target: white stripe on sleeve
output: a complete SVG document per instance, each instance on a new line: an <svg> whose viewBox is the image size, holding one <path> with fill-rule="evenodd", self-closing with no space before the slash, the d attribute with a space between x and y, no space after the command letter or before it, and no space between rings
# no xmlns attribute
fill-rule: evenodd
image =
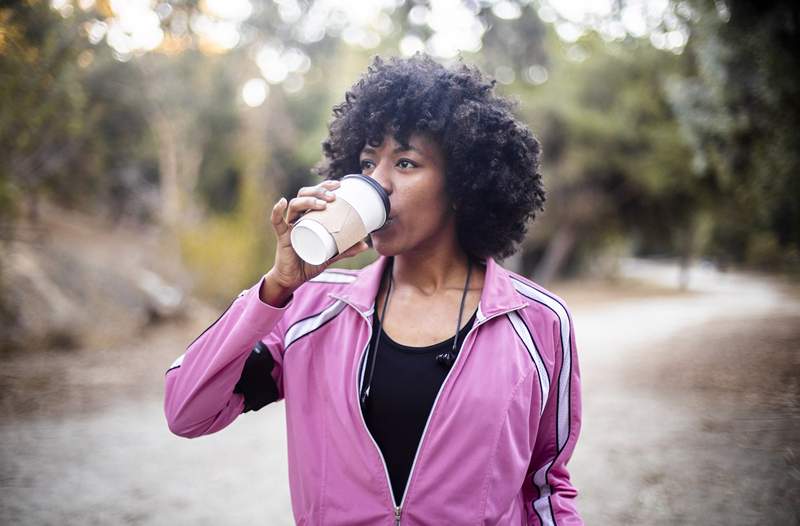
<svg viewBox="0 0 800 526"><path fill-rule="evenodd" d="M524 344L532 360L537 371L541 394L541 402L539 411L540 417L543 412L548 397L550 381L544 364L532 335L522 319L516 311L511 311L507 315L514 329Z"/></svg>
<svg viewBox="0 0 800 526"><path fill-rule="evenodd" d="M299 321L292 325L287 331L284 338L284 350L300 338L319 328L325 323L336 316L342 311L346 304L341 301L337 301L321 312L317 314Z"/></svg>
<svg viewBox="0 0 800 526"><path fill-rule="evenodd" d="M356 280L356 276L347 274L340 272L334 272L326 270L321 273L310 280L310 281L314 282L327 283L351 283Z"/></svg>
<svg viewBox="0 0 800 526"><path fill-rule="evenodd" d="M559 452L565 446L569 433L569 380L571 372L571 356L570 321L565 307L552 297L524 283L512 278L515 289L525 296L547 307L555 313L559 319L560 335L563 358L559 373L558 408L558 423L557 428L558 448Z"/></svg>

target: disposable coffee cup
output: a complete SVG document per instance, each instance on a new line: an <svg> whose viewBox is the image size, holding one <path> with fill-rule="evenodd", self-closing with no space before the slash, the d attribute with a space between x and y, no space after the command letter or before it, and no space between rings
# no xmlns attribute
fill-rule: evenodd
<svg viewBox="0 0 800 526"><path fill-rule="evenodd" d="M356 244L368 234L382 227L389 216L390 208L388 195L376 180L360 174L351 174L343 177L339 188L333 191L337 198L332 202L328 202L325 210L315 210L307 212L293 226L290 237L292 247L301 259L310 264L319 265Z"/></svg>

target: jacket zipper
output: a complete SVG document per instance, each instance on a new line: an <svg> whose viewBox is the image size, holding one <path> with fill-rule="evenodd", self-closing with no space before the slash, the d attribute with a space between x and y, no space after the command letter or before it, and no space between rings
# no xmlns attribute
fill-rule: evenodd
<svg viewBox="0 0 800 526"><path fill-rule="evenodd" d="M401 508L404 502L412 482L419 453L428 430L429 425L441 394L452 372L455 368L461 355L464 354L460 349L452 366L442 383L430 411L418 445L401 501ZM464 344L467 343L470 337L477 328L494 318L525 307L527 305L522 305L515 308L493 314L493 315L476 322L464 338ZM399 526L399 514L397 519L396 526Z"/></svg>
<svg viewBox="0 0 800 526"><path fill-rule="evenodd" d="M356 396L355 398L363 427L373 444L381 460L383 466L395 519L395 526L400 526L400 522L402 513L402 506L398 506L395 501L387 465L379 446L367 427L361 407L360 398L360 388L358 380L359 376L358 370L356 376L355 392ZM361 353L357 365L359 369L365 353L369 346L371 340L372 326L370 321L367 315L361 312L361 310L351 303L342 298L337 296L336 298L350 306L356 310L366 322L369 329L367 343Z"/></svg>
<svg viewBox="0 0 800 526"><path fill-rule="evenodd" d="M395 517L395 526L401 526L401 519L404 502L412 480L421 446L427 433L428 427L442 391L451 373L455 368L459 358L463 353L459 352L451 368L442 383L430 411L417 448L401 501L399 506L395 501L387 465L380 448L366 425L360 401L360 386L358 380L359 374L356 374L356 400L360 417L365 431L370 438L382 462ZM475 323L465 337L463 342L466 342L475 330L489 320L512 311L521 309L527 305L521 306L494 314ZM368 335L372 333L372 326L367 315L363 313L356 306L342 298L337 298L355 309L365 321L369 329ZM360 364L372 338L368 338L367 344L362 351L357 364Z"/></svg>

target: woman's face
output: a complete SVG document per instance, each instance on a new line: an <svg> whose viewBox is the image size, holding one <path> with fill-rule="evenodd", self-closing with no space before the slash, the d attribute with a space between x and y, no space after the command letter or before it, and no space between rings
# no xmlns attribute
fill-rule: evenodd
<svg viewBox="0 0 800 526"><path fill-rule="evenodd" d="M368 144L362 149L359 160L362 173L373 178L381 184L389 196L391 208L389 221L379 230L371 234L373 246L381 255L390 256L416 249L434 248L436 244L445 241L445 236L454 236L453 216L449 200L445 193L445 167L443 153L435 141L423 135L414 134L409 137L409 149L404 149L391 135L387 135L379 146L373 147Z"/></svg>

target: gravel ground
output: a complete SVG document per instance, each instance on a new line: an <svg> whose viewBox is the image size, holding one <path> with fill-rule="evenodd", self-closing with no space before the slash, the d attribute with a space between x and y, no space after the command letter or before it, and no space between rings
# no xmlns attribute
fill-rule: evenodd
<svg viewBox="0 0 800 526"><path fill-rule="evenodd" d="M584 419L583 435L572 461L574 481L581 492L579 503L588 524L673 525L800 525L800 313L736 320L714 321L638 350L624 361L601 372L587 372L584 387Z"/></svg>
<svg viewBox="0 0 800 526"><path fill-rule="evenodd" d="M800 480L800 306L771 281L751 276L702 275L691 293L632 293L617 286L565 286L560 292L574 309L583 382L584 418L582 435L570 467L580 494L578 504L587 524L797 525ZM191 321L155 329L125 347L67 352L46 351L5 356L0 382L0 524L238 524L252 521L273 525L292 524L288 483L285 428L282 403L245 415L221 433L189 441L169 434L162 412L163 372L178 354L217 314L199 306ZM666 276L666 267L635 267L629 274L655 281Z"/></svg>

